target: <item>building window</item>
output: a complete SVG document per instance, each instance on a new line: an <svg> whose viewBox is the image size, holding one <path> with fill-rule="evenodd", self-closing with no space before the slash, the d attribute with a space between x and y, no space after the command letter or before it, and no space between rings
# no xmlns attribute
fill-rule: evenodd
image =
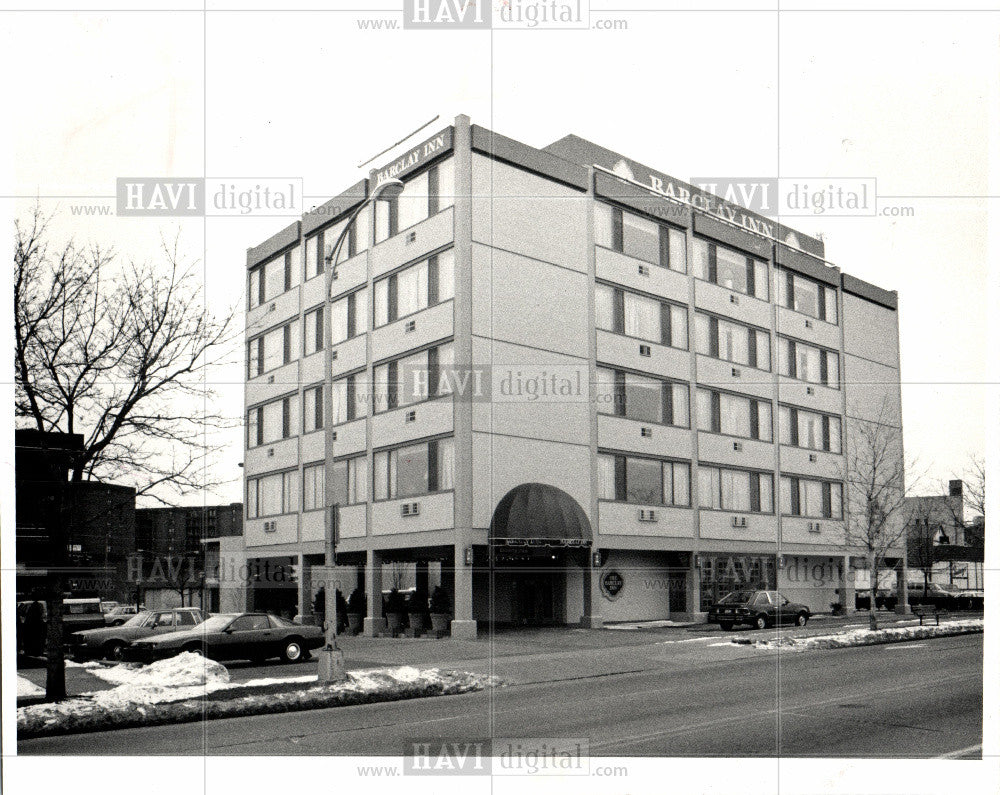
<svg viewBox="0 0 1000 795"><path fill-rule="evenodd" d="M454 251L449 249L377 282L374 286L374 303L375 327L379 327L454 297Z"/></svg>
<svg viewBox="0 0 1000 795"><path fill-rule="evenodd" d="M773 513L773 474L710 466L701 466L699 470L699 507L707 509L759 513Z"/></svg>
<svg viewBox="0 0 1000 795"><path fill-rule="evenodd" d="M323 385L307 388L303 391L303 433L309 433L324 428Z"/></svg>
<svg viewBox="0 0 1000 795"><path fill-rule="evenodd" d="M294 470L286 472L247 479L247 519L270 516L298 512L298 472Z"/></svg>
<svg viewBox="0 0 1000 795"><path fill-rule="evenodd" d="M301 277L301 246L295 247L264 264L250 270L248 291L249 307L252 309L271 300L297 285Z"/></svg>
<svg viewBox="0 0 1000 795"><path fill-rule="evenodd" d="M841 519L843 515L842 500L842 483L807 479L790 476L782 476L780 480L781 492L781 510L783 515L813 518Z"/></svg>
<svg viewBox="0 0 1000 795"><path fill-rule="evenodd" d="M307 356L317 352L323 350L325 345L323 321L325 307L321 306L305 314L304 321L304 352Z"/></svg>
<svg viewBox="0 0 1000 795"><path fill-rule="evenodd" d="M454 489L454 441L451 437L374 453L375 500L415 496Z"/></svg>
<svg viewBox="0 0 1000 795"><path fill-rule="evenodd" d="M690 507L690 464L644 457L606 454L599 454L597 458L599 498L643 505L662 505L682 507Z"/></svg>
<svg viewBox="0 0 1000 795"><path fill-rule="evenodd" d="M323 274L334 247L347 222L346 218L329 226L306 239L305 258L305 279L310 279ZM370 221L370 207L364 207L351 225L340 251L337 262L339 264L367 250Z"/></svg>
<svg viewBox="0 0 1000 795"><path fill-rule="evenodd" d="M768 332L698 312L695 317L696 349L698 353L731 362L767 371L771 370L770 353L770 337Z"/></svg>
<svg viewBox="0 0 1000 795"><path fill-rule="evenodd" d="M595 206L595 241L597 245L637 258L655 265L683 273L687 272L686 253L686 237L684 232L614 206L598 202Z"/></svg>
<svg viewBox="0 0 1000 795"><path fill-rule="evenodd" d="M767 264L733 249L701 239L694 239L694 273L697 278L716 284L722 287L767 301L768 291Z"/></svg>
<svg viewBox="0 0 1000 795"><path fill-rule="evenodd" d="M596 376L595 395L599 413L621 416L646 422L685 427L689 426L688 397L688 386L684 384L613 369L598 367Z"/></svg>
<svg viewBox="0 0 1000 795"><path fill-rule="evenodd" d="M368 391L366 387L364 371L339 378L332 383L332 402L333 424L337 425L367 416L368 412Z"/></svg>
<svg viewBox="0 0 1000 795"><path fill-rule="evenodd" d="M842 450L841 435L841 421L839 417L826 415L789 406L779 406L779 439L781 444L814 450L840 454Z"/></svg>
<svg viewBox="0 0 1000 795"><path fill-rule="evenodd" d="M772 442L772 414L770 402L707 389L698 389L697 394L698 416L698 426L700 430L768 442Z"/></svg>
<svg viewBox="0 0 1000 795"><path fill-rule="evenodd" d="M247 429L248 433L247 446L251 448L289 438L295 435L298 424L297 410L299 401L293 396L288 396L249 410L247 418Z"/></svg>
<svg viewBox="0 0 1000 795"><path fill-rule="evenodd" d="M331 306L331 328L332 344L338 344L366 332L368 307L367 298L367 288L362 288L333 302Z"/></svg>
<svg viewBox="0 0 1000 795"><path fill-rule="evenodd" d="M776 302L781 306L834 324L838 322L837 289L788 270L779 269L775 271Z"/></svg>
<svg viewBox="0 0 1000 795"><path fill-rule="evenodd" d="M687 310L683 307L598 283L595 289L596 309L596 328L680 349L686 349L688 345L687 324Z"/></svg>
<svg viewBox="0 0 1000 795"><path fill-rule="evenodd" d="M367 501L367 459L364 455L334 462L333 478L334 482L333 493L333 502L343 506L363 503ZM303 475L303 511L316 510L326 507L325 494L325 463L318 463L304 467Z"/></svg>
<svg viewBox="0 0 1000 795"><path fill-rule="evenodd" d="M447 373L454 365L454 343L447 343L378 365L374 369L374 413L380 413L451 393L451 381Z"/></svg>
<svg viewBox="0 0 1000 795"><path fill-rule="evenodd" d="M405 186L399 196L389 200L384 200L376 202L375 227L375 242L380 242L432 216L453 204L454 195L454 160L449 158L406 180Z"/></svg>
<svg viewBox="0 0 1000 795"><path fill-rule="evenodd" d="M783 375L806 382L824 385L839 390L839 358L837 353L794 340L778 337L779 372Z"/></svg>
<svg viewBox="0 0 1000 795"><path fill-rule="evenodd" d="M273 329L250 340L247 344L247 378L252 378L292 362L298 358L299 342L299 320L294 320L284 325Z"/></svg>

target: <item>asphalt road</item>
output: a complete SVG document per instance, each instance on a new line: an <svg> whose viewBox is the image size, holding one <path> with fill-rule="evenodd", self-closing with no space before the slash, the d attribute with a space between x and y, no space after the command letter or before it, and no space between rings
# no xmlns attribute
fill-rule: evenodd
<svg viewBox="0 0 1000 795"><path fill-rule="evenodd" d="M978 759L982 740L982 635L967 635L909 643L801 653L765 654L684 665L666 658L658 670L511 686L473 694L288 714L281 714L24 741L18 744L18 754L225 754L402 755L415 737L464 742L483 737L586 737L592 756L933 757L947 754Z"/></svg>

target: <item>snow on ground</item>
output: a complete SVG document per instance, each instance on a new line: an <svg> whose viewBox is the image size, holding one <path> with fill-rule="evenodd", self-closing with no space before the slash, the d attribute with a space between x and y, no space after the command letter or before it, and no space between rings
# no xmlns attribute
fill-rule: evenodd
<svg viewBox="0 0 1000 795"><path fill-rule="evenodd" d="M802 637L781 636L767 640L757 641L754 646L758 649L771 649L780 648L784 650L799 651L820 648L836 648L897 642L968 633L982 632L984 624L983 619L964 619L966 620L945 621L938 625L890 627L878 630L855 629L833 634Z"/></svg>
<svg viewBox="0 0 1000 795"><path fill-rule="evenodd" d="M605 624L603 628L614 630L632 630L656 628L677 627L686 627L693 626L694 622L680 622L668 620L652 620L646 621L611 624Z"/></svg>
<svg viewBox="0 0 1000 795"><path fill-rule="evenodd" d="M59 702L22 707L18 711L18 731L26 736L41 736L69 731L91 731L126 726L202 719L210 713L215 717L273 712L276 704L282 709L317 708L411 697L442 695L481 689L496 683L492 678L470 673L442 672L436 668L422 671L409 666L350 672L345 682L332 684L318 683L315 676L259 679L241 683L229 683L227 669L193 654L194 658L154 668L155 664L144 669L124 668L113 676L128 680L113 689L87 694ZM207 694L225 690L226 698L206 699ZM269 685L274 686L268 693L253 692ZM287 688L292 683L301 684L299 688ZM199 678L203 684L189 684Z"/></svg>
<svg viewBox="0 0 1000 795"><path fill-rule="evenodd" d="M45 690L22 676L17 675L17 698L24 698L42 696L45 694Z"/></svg>

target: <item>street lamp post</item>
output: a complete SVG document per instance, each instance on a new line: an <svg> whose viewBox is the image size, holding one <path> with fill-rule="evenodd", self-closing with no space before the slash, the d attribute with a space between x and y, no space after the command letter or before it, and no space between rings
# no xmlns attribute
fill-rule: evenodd
<svg viewBox="0 0 1000 795"><path fill-rule="evenodd" d="M344 657L337 643L337 624L336 583L332 576L335 564L337 522L339 506L334 497L333 394L332 359L332 291L339 254L353 225L362 211L381 198L388 199L398 196L405 184L399 179L388 179L378 184L371 193L349 216L326 260L326 288L324 302L324 397L326 404L324 436L325 442L325 570L328 575L325 579L325 646L318 651L319 670L317 679L321 682L343 681L346 677Z"/></svg>

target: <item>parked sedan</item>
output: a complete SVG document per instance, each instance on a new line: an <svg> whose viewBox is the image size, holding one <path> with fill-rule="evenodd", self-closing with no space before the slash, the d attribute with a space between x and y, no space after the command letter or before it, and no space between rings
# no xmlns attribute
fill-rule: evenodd
<svg viewBox="0 0 1000 795"><path fill-rule="evenodd" d="M136 641L126 651L126 658L146 662L172 656L185 651L199 653L218 660L246 659L258 662L278 656L287 662L295 662L307 658L311 650L319 648L324 642L323 630L318 626L298 625L273 615L261 613L230 613L214 615L196 627Z"/></svg>
<svg viewBox="0 0 1000 795"><path fill-rule="evenodd" d="M718 623L723 631L731 630L735 624L748 624L760 629L783 623L793 623L799 626L805 626L810 616L810 609L805 605L791 602L777 591L753 590L731 592L709 608L708 619L709 623Z"/></svg>
<svg viewBox="0 0 1000 795"><path fill-rule="evenodd" d="M118 605L103 614L106 626L120 626L138 614L145 611L145 607L137 607L134 605Z"/></svg>
<svg viewBox="0 0 1000 795"><path fill-rule="evenodd" d="M121 625L72 633L69 640L74 659L105 658L115 660L123 659L125 649L133 642L141 638L176 632L180 628L188 629L193 628L204 621L205 615L199 608L178 608L170 610L146 611L133 616Z"/></svg>

